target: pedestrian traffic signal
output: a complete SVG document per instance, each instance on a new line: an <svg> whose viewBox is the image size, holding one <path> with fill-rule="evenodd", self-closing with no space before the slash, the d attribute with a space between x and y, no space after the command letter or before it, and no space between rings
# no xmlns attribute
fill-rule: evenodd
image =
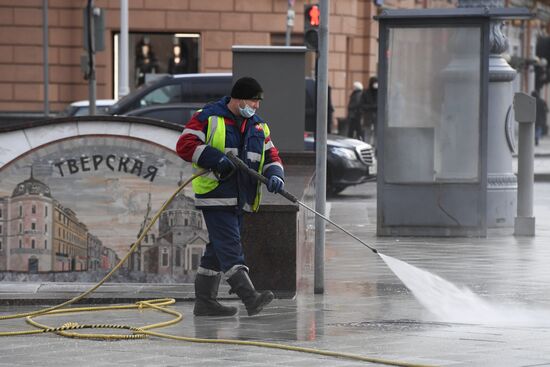
<svg viewBox="0 0 550 367"><path fill-rule="evenodd" d="M306 4L304 7L304 42L305 46L309 49L317 50L318 48L319 38L318 34L320 22L320 17L321 13L318 4Z"/></svg>

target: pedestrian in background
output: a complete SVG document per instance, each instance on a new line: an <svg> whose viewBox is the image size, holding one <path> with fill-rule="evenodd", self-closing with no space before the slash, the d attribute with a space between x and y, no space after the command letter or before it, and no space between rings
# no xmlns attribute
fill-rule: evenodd
<svg viewBox="0 0 550 367"><path fill-rule="evenodd" d="M547 119L548 107L546 101L542 99L537 91L533 91L531 94L536 100L536 109L535 132L535 145L538 146L539 144L539 140L542 138L544 129L547 125Z"/></svg>
<svg viewBox="0 0 550 367"><path fill-rule="evenodd" d="M353 84L353 90L350 96L347 108L348 133L348 137L364 140L364 135L362 123L362 114L363 116L362 102L363 86L361 82L355 81Z"/></svg>
<svg viewBox="0 0 550 367"><path fill-rule="evenodd" d="M331 89L330 84L327 88L327 93L328 91L327 98L327 133L332 134L330 133L337 134L338 132L338 127L336 122L335 122L333 117L334 113L334 108L332 103L331 94Z"/></svg>
<svg viewBox="0 0 550 367"><path fill-rule="evenodd" d="M374 147L376 146L377 112L377 102L378 82L377 77L373 76L369 80L368 88L363 92L362 97L363 119L364 128L365 132L365 140L369 143Z"/></svg>
<svg viewBox="0 0 550 367"><path fill-rule="evenodd" d="M231 97L227 96L216 102L205 106L195 114L187 124L177 143L176 149L179 156L188 162L192 162L194 167L212 170L210 174L197 177L193 181L196 207L202 210L209 236L209 242L201 259L195 280L195 299L194 316L233 316L237 311L236 307L223 306L216 300L222 272L231 287L231 293L236 293L245 305L249 316L259 313L275 297L271 291L257 292L249 277L241 242L241 233L244 211L258 211L261 198L261 187L257 179L238 169L225 153L231 152L242 160L252 169L268 177L267 190L274 193L280 192L284 186L284 170L278 151L271 139L269 127L256 113L263 98L263 89L254 78L244 77L236 81L231 90Z"/></svg>

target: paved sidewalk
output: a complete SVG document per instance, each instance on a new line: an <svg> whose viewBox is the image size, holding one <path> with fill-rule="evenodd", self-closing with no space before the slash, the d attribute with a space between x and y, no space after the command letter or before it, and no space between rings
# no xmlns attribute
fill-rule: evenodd
<svg viewBox="0 0 550 367"><path fill-rule="evenodd" d="M196 318L192 316L192 301L178 302L173 308L184 313L184 319L179 324L159 330L173 335L275 342L296 346L357 354L368 357L428 365L451 366L550 366L550 265L550 182L536 182L535 190L536 237L513 237L511 228L490 231L488 238L376 238L375 233L376 205L376 186L373 182L344 190L343 194L330 202L330 218L360 238L370 243L383 253L440 276L460 287L468 287L488 303L489 315L500 314L504 316L495 321L459 322L439 317L420 303L377 255L339 231L327 226L324 295L300 295L292 300L276 300L258 316L247 317L243 308L234 299L225 302L241 307L239 317L215 318ZM142 340L112 342L69 339L50 334L46 335L6 337L0 341L0 366L62 366L66 365L95 366L339 366L382 365L290 351L244 346L193 343L153 338ZM149 311L110 311L103 313L44 317L38 320L56 326L68 321L128 324L138 326L166 320L166 316ZM33 329L21 320L0 321L0 331ZM37 309L42 306L0 306L0 315ZM464 308L457 311L458 317L466 317L467 305L464 301ZM438 304L444 304L447 300L440 296ZM485 310L474 310L480 315Z"/></svg>
<svg viewBox="0 0 550 367"><path fill-rule="evenodd" d="M550 181L550 136L545 136L539 141L539 145L534 148L535 156L534 167L535 181L539 182L544 181ZM513 160L513 168L515 173L517 174L517 154Z"/></svg>

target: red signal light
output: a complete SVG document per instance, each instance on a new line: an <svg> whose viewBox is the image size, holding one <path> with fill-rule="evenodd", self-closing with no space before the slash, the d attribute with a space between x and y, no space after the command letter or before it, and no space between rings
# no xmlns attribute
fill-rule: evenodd
<svg viewBox="0 0 550 367"><path fill-rule="evenodd" d="M320 18L321 14L319 4L304 4L304 44L307 48L311 50L318 50L318 41L319 37L318 35L320 23Z"/></svg>
<svg viewBox="0 0 550 367"><path fill-rule="evenodd" d="M308 15L308 20L311 26L316 27L320 26L320 11L318 5L314 5L309 8L307 15Z"/></svg>

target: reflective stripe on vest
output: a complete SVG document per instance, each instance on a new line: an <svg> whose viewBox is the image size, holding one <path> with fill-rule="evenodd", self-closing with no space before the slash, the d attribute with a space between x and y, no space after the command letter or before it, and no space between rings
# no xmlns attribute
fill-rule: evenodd
<svg viewBox="0 0 550 367"><path fill-rule="evenodd" d="M225 127L225 122L223 117L215 116L210 116L208 119L208 126L206 138L206 144L222 152L225 152L225 138L226 134ZM195 178L192 182L192 186L195 193L200 194L205 194L215 189L220 184L213 174L209 173L208 175ZM194 162L193 167L196 171L201 168Z"/></svg>
<svg viewBox="0 0 550 367"><path fill-rule="evenodd" d="M258 173L261 174L263 173L263 167L265 159L265 141L270 134L269 128L268 128L267 124L263 123L262 124L262 125L264 133L264 140L262 152L261 154L260 163L258 167ZM256 196L251 208L253 212L257 212L259 209L262 193L261 186L261 182L258 180L256 192ZM245 210L247 209L246 207Z"/></svg>

